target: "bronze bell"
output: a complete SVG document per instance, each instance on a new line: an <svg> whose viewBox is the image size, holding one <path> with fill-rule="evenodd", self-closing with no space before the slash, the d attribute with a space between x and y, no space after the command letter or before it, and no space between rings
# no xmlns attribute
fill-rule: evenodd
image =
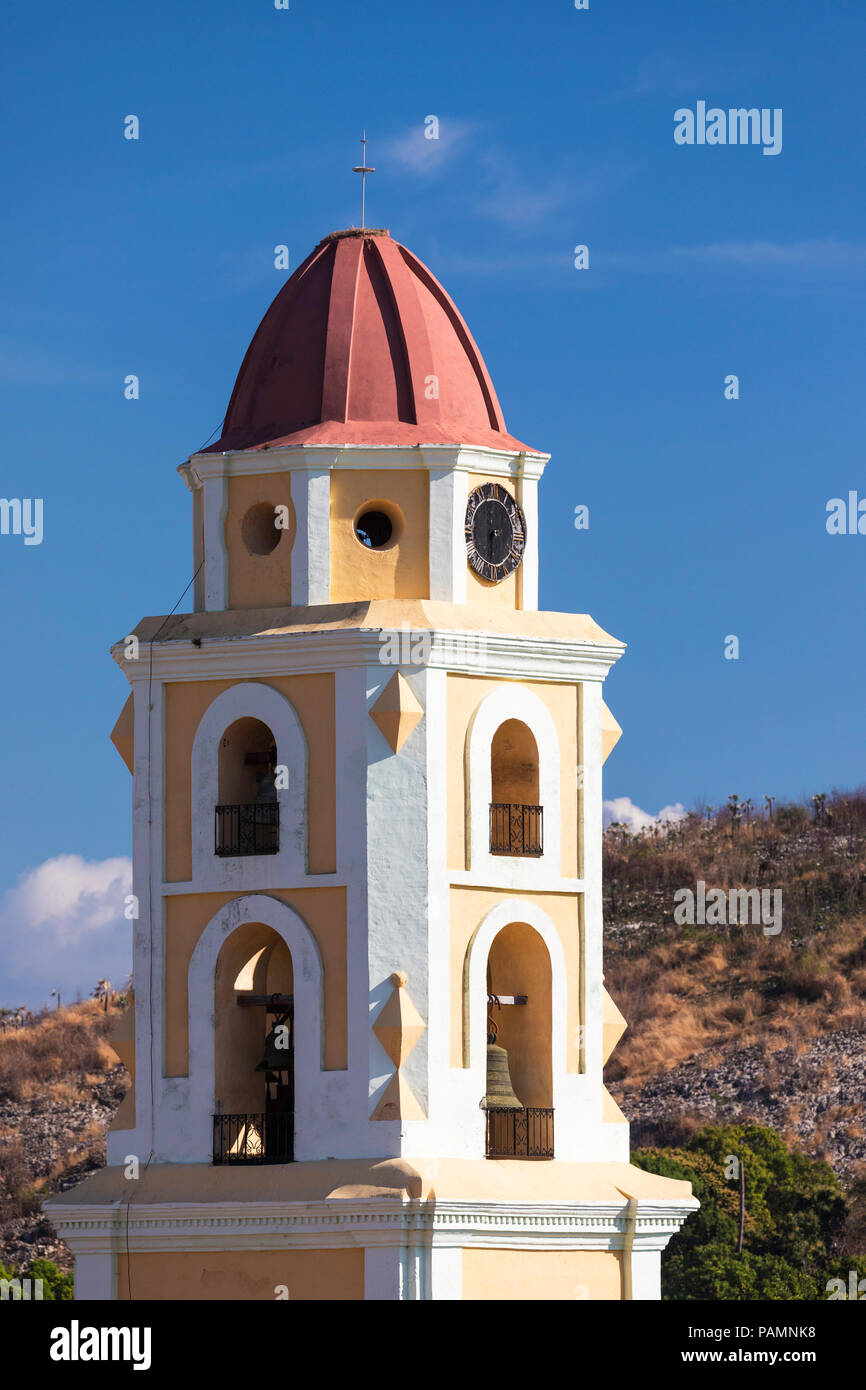
<svg viewBox="0 0 866 1390"><path fill-rule="evenodd" d="M270 1071L277 1072L289 1070L291 1064L290 1060L291 1054L289 1046L277 1046L277 1029L284 1026L288 1029L288 1025L278 1023L272 1027L266 1039L264 1056L256 1067L256 1071Z"/></svg>
<svg viewBox="0 0 866 1390"><path fill-rule="evenodd" d="M480 1105L484 1109L502 1109L515 1110L525 1108L513 1090L508 1062L508 1055L506 1049L489 1040L487 1046L487 1071L486 1094Z"/></svg>

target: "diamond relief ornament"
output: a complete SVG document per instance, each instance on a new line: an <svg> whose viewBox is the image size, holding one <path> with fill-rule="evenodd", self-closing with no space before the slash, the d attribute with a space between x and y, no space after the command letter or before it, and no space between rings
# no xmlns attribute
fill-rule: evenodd
<svg viewBox="0 0 866 1390"><path fill-rule="evenodd" d="M371 1116L373 1120L423 1119L424 1113L408 1082L399 1069L417 1043L425 1028L424 1022L404 988L408 978L404 972L394 972L391 977L393 990L372 1026L375 1035L397 1069L382 1094Z"/></svg>
<svg viewBox="0 0 866 1390"><path fill-rule="evenodd" d="M425 1024L405 989L408 977L402 972L396 972L390 976L394 989L373 1024L373 1031L394 1065L399 1068L413 1050L425 1028Z"/></svg>
<svg viewBox="0 0 866 1390"><path fill-rule="evenodd" d="M370 710L370 715L381 731L395 753L399 751L406 739L423 716L423 709L402 673L396 671Z"/></svg>

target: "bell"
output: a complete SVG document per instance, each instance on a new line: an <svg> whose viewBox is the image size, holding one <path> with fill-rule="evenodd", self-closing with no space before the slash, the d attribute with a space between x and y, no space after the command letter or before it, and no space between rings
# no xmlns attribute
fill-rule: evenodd
<svg viewBox="0 0 866 1390"><path fill-rule="evenodd" d="M486 1094L481 1103L483 1109L502 1109L515 1110L524 1108L521 1102L514 1092L511 1080L506 1049L491 1042L487 1043L487 1071Z"/></svg>
<svg viewBox="0 0 866 1390"><path fill-rule="evenodd" d="M271 1029L266 1040L264 1056L256 1067L256 1071L270 1071L277 1072L290 1070L290 1051L288 1046L277 1046L277 1028L287 1028L286 1024L276 1024ZM282 1032L281 1036L285 1038L286 1034Z"/></svg>

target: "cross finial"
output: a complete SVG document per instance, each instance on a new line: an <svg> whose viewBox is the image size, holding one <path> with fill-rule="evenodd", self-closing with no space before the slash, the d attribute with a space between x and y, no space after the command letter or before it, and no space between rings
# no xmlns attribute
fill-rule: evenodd
<svg viewBox="0 0 866 1390"><path fill-rule="evenodd" d="M365 228L365 185L366 175L375 171L374 167L367 166L366 161L366 134L364 128L360 142L362 145L362 164L358 166L353 166L353 172L361 173L361 229Z"/></svg>

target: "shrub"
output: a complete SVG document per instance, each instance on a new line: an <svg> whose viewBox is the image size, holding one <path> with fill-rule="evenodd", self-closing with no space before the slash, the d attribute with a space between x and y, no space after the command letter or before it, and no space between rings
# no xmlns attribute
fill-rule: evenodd
<svg viewBox="0 0 866 1390"><path fill-rule="evenodd" d="M71 1301L73 1297L73 1274L61 1271L54 1262L42 1259L34 1259L25 1273L20 1273L12 1266L5 1267L0 1263L0 1280L42 1280L42 1301Z"/></svg>
<svg viewBox="0 0 866 1390"><path fill-rule="evenodd" d="M866 1263L866 1257L840 1257L837 1249L849 1215L844 1192L828 1164L788 1149L775 1132L757 1125L722 1126L711 1125L700 1128L682 1149L635 1151L632 1162L645 1170L690 1181L701 1206L669 1244L662 1257L662 1286L665 1299L815 1300L826 1297L827 1280ZM739 1221L739 1179L724 1176L732 1170L731 1155L744 1164L745 1218L743 1252L737 1253Z"/></svg>

